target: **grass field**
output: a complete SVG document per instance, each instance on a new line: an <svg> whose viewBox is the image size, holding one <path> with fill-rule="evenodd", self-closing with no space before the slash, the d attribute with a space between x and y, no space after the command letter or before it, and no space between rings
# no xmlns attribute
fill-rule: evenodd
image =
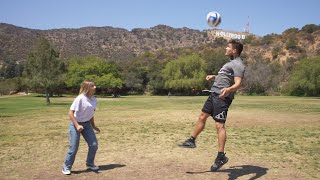
<svg viewBox="0 0 320 180"><path fill-rule="evenodd" d="M96 164L100 167L100 171L96 173L85 170L85 163L87 148L85 141L81 139L79 151L73 169L73 174L67 178L76 179L96 178L102 179L238 179L260 178L265 179L320 179L320 98L250 96L237 96L228 113L227 128L227 140L226 151L230 161L218 172L212 173L208 171L216 155L217 139L213 119L208 119L206 128L198 138L196 149L181 149L176 145L189 137L203 104L207 97L203 96L197 97L129 96L118 98L98 98L98 105L95 116L97 126L102 130L98 135L99 147L96 158ZM29 96L14 96L0 97L0 179L63 179L67 177L61 174L61 169L68 147L68 128L69 120L67 114L69 108L75 96L70 96L51 99L52 104L47 106L43 97Z"/></svg>

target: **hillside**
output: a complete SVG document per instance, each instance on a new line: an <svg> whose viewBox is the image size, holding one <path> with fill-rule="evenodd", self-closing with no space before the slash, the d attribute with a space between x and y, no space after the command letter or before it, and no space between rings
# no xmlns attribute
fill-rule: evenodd
<svg viewBox="0 0 320 180"><path fill-rule="evenodd" d="M127 58L138 55L146 51L155 51L159 49L188 47L203 44L208 40L206 37L206 32L202 32L186 28L176 29L163 25L159 25L149 29L134 29L130 31L124 29L108 27L86 27L78 29L64 29L38 30L28 29L2 23L0 26L0 61L4 60L3 58L8 57L18 61L22 61L26 60L28 52L30 52L36 41L41 36L45 36L60 53L60 57L64 59L74 56L95 55L106 58Z"/></svg>
<svg viewBox="0 0 320 180"><path fill-rule="evenodd" d="M75 56L94 55L110 59L129 59L147 51L153 52L162 49L169 49L193 47L203 46L213 41L216 37L214 30L200 31L187 28L174 28L163 25L159 25L151 28L143 29L138 28L131 31L125 29L109 27L87 27L76 29L61 29L39 30L23 28L8 24L0 23L0 64L7 58L17 61L25 61L29 53L34 46L37 39L41 36L46 37L59 52L62 59L66 59ZM255 59L258 53L265 59L283 62L290 58L297 58L307 56L320 55L320 30L310 33L300 31L292 33L290 31L281 35L269 35L262 37L246 34L245 44L246 48L245 54L247 59ZM286 48L289 40L293 40L294 46L290 48Z"/></svg>

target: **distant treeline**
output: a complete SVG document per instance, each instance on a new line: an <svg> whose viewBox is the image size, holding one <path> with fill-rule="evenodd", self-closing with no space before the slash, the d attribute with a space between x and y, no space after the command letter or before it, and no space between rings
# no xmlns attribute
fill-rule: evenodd
<svg viewBox="0 0 320 180"><path fill-rule="evenodd" d="M49 97L55 95L61 95L65 93L77 93L81 82L85 79L95 81L98 87L97 94L105 95L118 94L124 95L129 94L142 94L165 95L169 93L173 95L200 95L203 89L209 89L212 85L204 79L207 74L217 74L218 71L228 60L225 55L225 48L227 41L222 38L218 38L213 42L200 47L165 50L160 50L156 52L147 52L142 55L138 56L126 61L119 61L112 59L104 59L96 56L74 57L67 60L63 60L59 59L59 53L51 45L47 39L41 38L32 52L29 53L28 60L24 63L20 62L19 64L7 58L0 70L0 94L2 95L22 91L44 93L47 97L48 103L50 103ZM277 61L272 61L263 59L261 54L257 53L249 59L245 58L249 56L244 52L243 58L247 67L242 89L238 92L250 95L279 95L320 96L320 56L309 57L303 56L296 59L289 58L286 62L281 64ZM268 35L259 40L269 44L276 35ZM314 32L319 30L319 26L306 26L304 31ZM288 41L286 49L293 49L297 48L295 41ZM294 33L300 31L294 28L292 28L283 33ZM257 43L254 38L249 37L245 43ZM276 49L272 53L276 56Z"/></svg>

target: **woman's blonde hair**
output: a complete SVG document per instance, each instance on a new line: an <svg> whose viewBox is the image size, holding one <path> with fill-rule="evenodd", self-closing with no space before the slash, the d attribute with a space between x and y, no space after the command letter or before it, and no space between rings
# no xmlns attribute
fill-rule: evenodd
<svg viewBox="0 0 320 180"><path fill-rule="evenodd" d="M96 84L92 81L87 81L85 80L81 85L80 89L79 94L87 94L89 91L92 85L94 85Z"/></svg>

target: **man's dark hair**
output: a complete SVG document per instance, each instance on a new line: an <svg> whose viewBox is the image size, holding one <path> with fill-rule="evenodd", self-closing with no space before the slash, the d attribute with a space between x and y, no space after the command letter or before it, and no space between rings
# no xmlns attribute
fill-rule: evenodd
<svg viewBox="0 0 320 180"><path fill-rule="evenodd" d="M232 44L232 47L237 50L238 53L240 56L243 49L243 44L241 42L234 39L230 40L228 43Z"/></svg>

